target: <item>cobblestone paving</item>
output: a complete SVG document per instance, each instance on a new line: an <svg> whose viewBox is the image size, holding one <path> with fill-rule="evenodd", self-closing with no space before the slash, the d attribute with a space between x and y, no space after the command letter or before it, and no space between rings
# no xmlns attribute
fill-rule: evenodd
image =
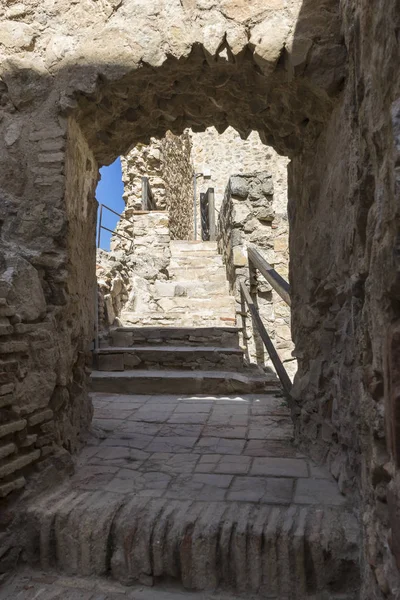
<svg viewBox="0 0 400 600"><path fill-rule="evenodd" d="M93 395L95 410L94 425L97 433L79 457L78 468L71 482L74 488L167 499L248 502L265 504L342 505L344 501L329 473L315 465L291 445L293 430L289 412L282 397L271 395L248 395L240 397L162 396L113 395L98 393Z"/></svg>
<svg viewBox="0 0 400 600"><path fill-rule="evenodd" d="M189 592L164 586L156 590L140 586L130 587L125 587L112 580L92 578L71 577L37 571L24 570L13 575L0 590L0 600L190 600L232 600L239 597L229 594L206 592ZM245 597L249 600L249 596Z"/></svg>

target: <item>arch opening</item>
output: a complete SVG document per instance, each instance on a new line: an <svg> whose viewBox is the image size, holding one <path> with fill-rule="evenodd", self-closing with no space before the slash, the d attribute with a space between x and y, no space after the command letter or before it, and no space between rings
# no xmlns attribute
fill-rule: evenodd
<svg viewBox="0 0 400 600"><path fill-rule="evenodd" d="M330 94L303 78L290 78L286 70L278 69L267 76L262 71L249 47L245 47L239 55L231 58L210 57L201 44L195 44L187 57L179 59L170 56L158 67L143 64L136 70L126 73L117 79L109 79L100 74L90 77L81 72L78 79L89 78L86 91L71 91L75 105L73 113L89 145L100 164L108 164L138 143L149 143L151 137L163 137L168 130L178 135L188 128L199 133L212 125L221 133L231 126L239 132L242 138L247 138L251 131L257 131L264 144L274 147L280 154L292 156L311 148L322 129L333 107L333 99L339 90L332 87ZM98 65L97 70L106 70L105 65ZM83 80L78 87L85 87Z"/></svg>

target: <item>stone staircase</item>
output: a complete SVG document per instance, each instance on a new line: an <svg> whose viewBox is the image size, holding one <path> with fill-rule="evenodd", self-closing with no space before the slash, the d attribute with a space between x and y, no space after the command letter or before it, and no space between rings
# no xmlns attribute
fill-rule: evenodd
<svg viewBox="0 0 400 600"><path fill-rule="evenodd" d="M110 332L109 336L102 341L102 346L95 353L95 369L92 373L92 389L97 392L120 393L163 394L167 393L206 394L251 393L279 389L279 383L274 373L266 373L255 365L247 365L244 358L244 352L239 343L239 329L232 327L175 328L171 327L118 327Z"/></svg>
<svg viewBox="0 0 400 600"><path fill-rule="evenodd" d="M229 288L221 255L218 255L217 242L189 241L170 241L170 248L171 257L168 270L169 280L165 281L157 281L154 286L154 300L159 309L139 314L134 312L122 311L121 320L124 325L132 325L145 326L154 325L183 327L188 326L234 326L236 322L235 307L235 299L229 295Z"/></svg>
<svg viewBox="0 0 400 600"><path fill-rule="evenodd" d="M216 242L188 241L170 241L171 258L169 268L169 280L155 282L155 300L159 310L142 314L123 312L120 319L129 326L114 328L107 337L101 340L100 348L95 352L95 370L92 374L92 389L97 392L116 393L164 394L168 393L209 394L249 393L275 389L279 384L274 373L266 373L255 365L246 364L244 352L239 343L239 330L236 326L234 297L229 295L229 288L222 256L218 254Z"/></svg>

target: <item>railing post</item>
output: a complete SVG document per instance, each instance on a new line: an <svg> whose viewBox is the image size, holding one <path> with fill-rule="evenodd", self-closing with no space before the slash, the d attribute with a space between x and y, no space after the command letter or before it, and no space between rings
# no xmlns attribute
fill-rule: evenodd
<svg viewBox="0 0 400 600"><path fill-rule="evenodd" d="M142 177L142 208L143 210L147 210L147 201L148 197L147 186L147 178L143 176Z"/></svg>
<svg viewBox="0 0 400 600"><path fill-rule="evenodd" d="M100 212L99 219L98 234L97 243L97 247L100 248L100 240L102 224L102 218L103 204L100 204Z"/></svg>
<svg viewBox="0 0 400 600"><path fill-rule="evenodd" d="M98 303L99 299L98 288L98 284L97 273L95 276L95 307L94 305L95 312L95 316L94 314L95 321L94 325L95 327L95 334L94 345L96 351L99 347L99 308Z"/></svg>
<svg viewBox="0 0 400 600"><path fill-rule="evenodd" d="M205 198L206 194L204 193L200 193L200 236L201 240L206 241L207 241L207 234L205 218L204 214Z"/></svg>
<svg viewBox="0 0 400 600"><path fill-rule="evenodd" d="M193 175L193 213L194 239L196 242L197 238L197 175L195 172ZM200 207L200 214L201 212L201 205ZM201 213L200 215L200 220L201 218Z"/></svg>
<svg viewBox="0 0 400 600"><path fill-rule="evenodd" d="M209 241L216 241L216 233L215 210L215 205L214 188L208 188L208 202L209 224Z"/></svg>

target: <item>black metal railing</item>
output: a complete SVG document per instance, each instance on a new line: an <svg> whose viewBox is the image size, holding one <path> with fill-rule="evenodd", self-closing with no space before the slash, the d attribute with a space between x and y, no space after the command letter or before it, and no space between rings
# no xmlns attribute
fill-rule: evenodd
<svg viewBox="0 0 400 600"><path fill-rule="evenodd" d="M134 227L134 223L119 213L104 204L100 204L100 209L98 230L97 247L100 248L101 232L102 229L107 231L118 237L126 240L130 242L130 247L129 251L131 251L133 246L133 234L132 239L108 228L102 225L103 212L103 208L111 212L116 215L121 219L131 223Z"/></svg>
<svg viewBox="0 0 400 600"><path fill-rule="evenodd" d="M200 194L200 206L201 228L202 241L216 241L216 230L215 207L214 188L209 188L206 192Z"/></svg>
<svg viewBox="0 0 400 600"><path fill-rule="evenodd" d="M290 286L261 255L254 246L248 246L248 254L249 262L254 265L266 279L271 286L289 306L291 305L290 292Z"/></svg>
<svg viewBox="0 0 400 600"><path fill-rule="evenodd" d="M142 210L149 211L156 210L156 203L153 192L152 192L149 180L147 177L143 176L142 179Z"/></svg>
<svg viewBox="0 0 400 600"><path fill-rule="evenodd" d="M247 306L251 315L253 322L257 328L262 341L264 344L285 392L289 397L292 389L292 383L282 362L266 329L259 313L258 308L252 298L248 289L242 279L240 286L242 300ZM257 268L284 301L290 306L290 286L271 266L254 247L248 247L249 269Z"/></svg>

